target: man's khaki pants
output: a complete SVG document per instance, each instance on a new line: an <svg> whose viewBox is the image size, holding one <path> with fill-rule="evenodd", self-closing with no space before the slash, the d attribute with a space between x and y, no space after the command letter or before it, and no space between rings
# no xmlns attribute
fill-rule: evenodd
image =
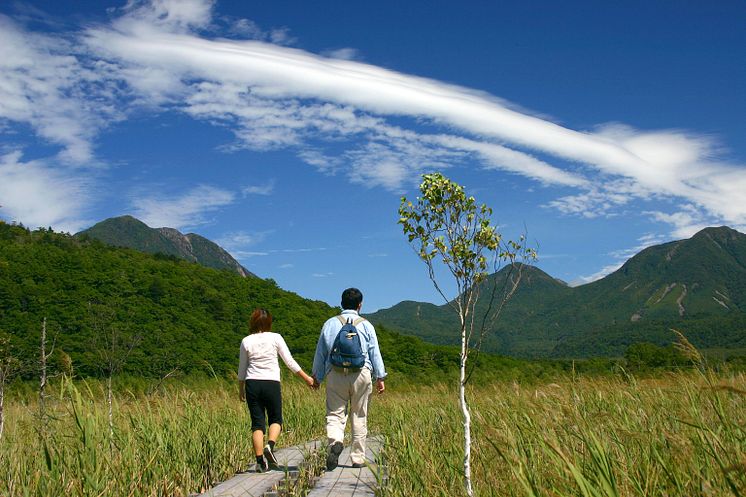
<svg viewBox="0 0 746 497"><path fill-rule="evenodd" d="M326 396L326 422L328 443L343 442L345 427L349 411L351 418L351 428L352 440L351 457L352 463L361 464L365 462L365 443L367 435L367 415L369 399L372 391L371 373L369 369L365 368L359 371L345 373L332 369L327 377Z"/></svg>

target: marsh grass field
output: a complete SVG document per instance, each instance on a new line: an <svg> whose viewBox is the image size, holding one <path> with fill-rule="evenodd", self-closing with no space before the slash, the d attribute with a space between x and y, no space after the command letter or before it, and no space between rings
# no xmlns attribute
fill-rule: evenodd
<svg viewBox="0 0 746 497"><path fill-rule="evenodd" d="M473 469L477 496L737 496L746 494L746 379L744 375L688 371L641 379L630 376L567 378L544 384L521 384L501 382L471 387L467 393L473 409ZM231 382L213 379L196 384L174 383L149 394L120 389L114 403L114 437L110 436L107 403L100 383L58 380L48 400L49 416L40 421L37 402L16 398L6 408L7 425L0 446L0 496L133 496L188 495L199 492L249 466L251 455L247 413ZM381 493L392 496L462 496L462 432L455 385L415 386L388 382L386 394L373 398L370 411L370 431L383 434L387 441L383 457L389 481ZM312 392L290 378L283 383L286 429L280 443L282 447L324 437L323 392Z"/></svg>

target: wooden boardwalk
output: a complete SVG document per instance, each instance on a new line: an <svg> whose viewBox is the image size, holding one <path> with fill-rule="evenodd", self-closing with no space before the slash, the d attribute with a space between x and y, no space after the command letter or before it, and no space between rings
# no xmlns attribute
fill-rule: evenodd
<svg viewBox="0 0 746 497"><path fill-rule="evenodd" d="M363 468L352 468L349 446L344 449L339 458L339 466L333 471L324 473L315 480L315 484L308 494L308 497L373 497L380 481L383 481L383 468L378 465L377 458L383 445L383 437L376 436L368 439L366 445L366 461L368 465ZM273 491L286 476L296 474L307 453L326 450L322 442L316 441L303 445L280 449L275 453L280 465L279 470L256 474L253 463L249 471L237 474L232 478L212 488L198 497L266 497L278 495Z"/></svg>
<svg viewBox="0 0 746 497"><path fill-rule="evenodd" d="M252 463L249 471L237 474L232 478L210 489L198 497L261 497L269 492L284 479L286 475L299 470L299 464L303 462L305 454L323 449L324 445L320 442L311 442L304 445L278 449L275 453L281 469L264 473L256 473Z"/></svg>
<svg viewBox="0 0 746 497"><path fill-rule="evenodd" d="M366 439L366 458L367 466L362 468L352 468L352 463L350 459L350 446L345 448L339 458L339 465L334 471L326 472L318 478L314 487L309 493L308 497L373 497L380 481L384 480L383 467L379 466L376 460L383 445L383 437L377 436Z"/></svg>

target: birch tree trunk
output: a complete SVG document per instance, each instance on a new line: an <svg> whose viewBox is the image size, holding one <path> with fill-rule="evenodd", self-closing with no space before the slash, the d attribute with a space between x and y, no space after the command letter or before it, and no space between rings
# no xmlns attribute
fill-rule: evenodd
<svg viewBox="0 0 746 497"><path fill-rule="evenodd" d="M41 350L40 359L40 372L39 395L39 412L40 432L43 438L46 436L46 407L45 403L46 393L45 391L47 383L47 369L46 364L48 356L46 352L46 318L44 318L42 323L41 342L40 346Z"/></svg>
<svg viewBox="0 0 746 497"><path fill-rule="evenodd" d="M469 497L473 497L473 492L471 478L471 419L470 410L466 400L465 392L466 378L466 366L468 346L464 316L461 316L461 338L462 342L460 360L459 393L460 406L462 411L464 430L464 483L466 492Z"/></svg>
<svg viewBox="0 0 746 497"><path fill-rule="evenodd" d="M113 426L113 406L112 383L112 377L110 374L107 378L107 394L108 412L109 434L109 439L110 451L113 452L114 427Z"/></svg>
<svg viewBox="0 0 746 497"><path fill-rule="evenodd" d="M4 365L0 365L0 440L2 440L4 429L4 388L6 379L6 375L4 369L3 370Z"/></svg>

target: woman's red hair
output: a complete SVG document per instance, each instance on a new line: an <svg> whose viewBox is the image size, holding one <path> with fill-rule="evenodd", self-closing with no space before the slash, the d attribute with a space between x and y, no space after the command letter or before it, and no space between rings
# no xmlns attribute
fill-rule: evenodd
<svg viewBox="0 0 746 497"><path fill-rule="evenodd" d="M272 326L272 316L270 312L265 309L261 308L256 308L253 312L250 318L249 329L251 333L258 332L270 331Z"/></svg>

